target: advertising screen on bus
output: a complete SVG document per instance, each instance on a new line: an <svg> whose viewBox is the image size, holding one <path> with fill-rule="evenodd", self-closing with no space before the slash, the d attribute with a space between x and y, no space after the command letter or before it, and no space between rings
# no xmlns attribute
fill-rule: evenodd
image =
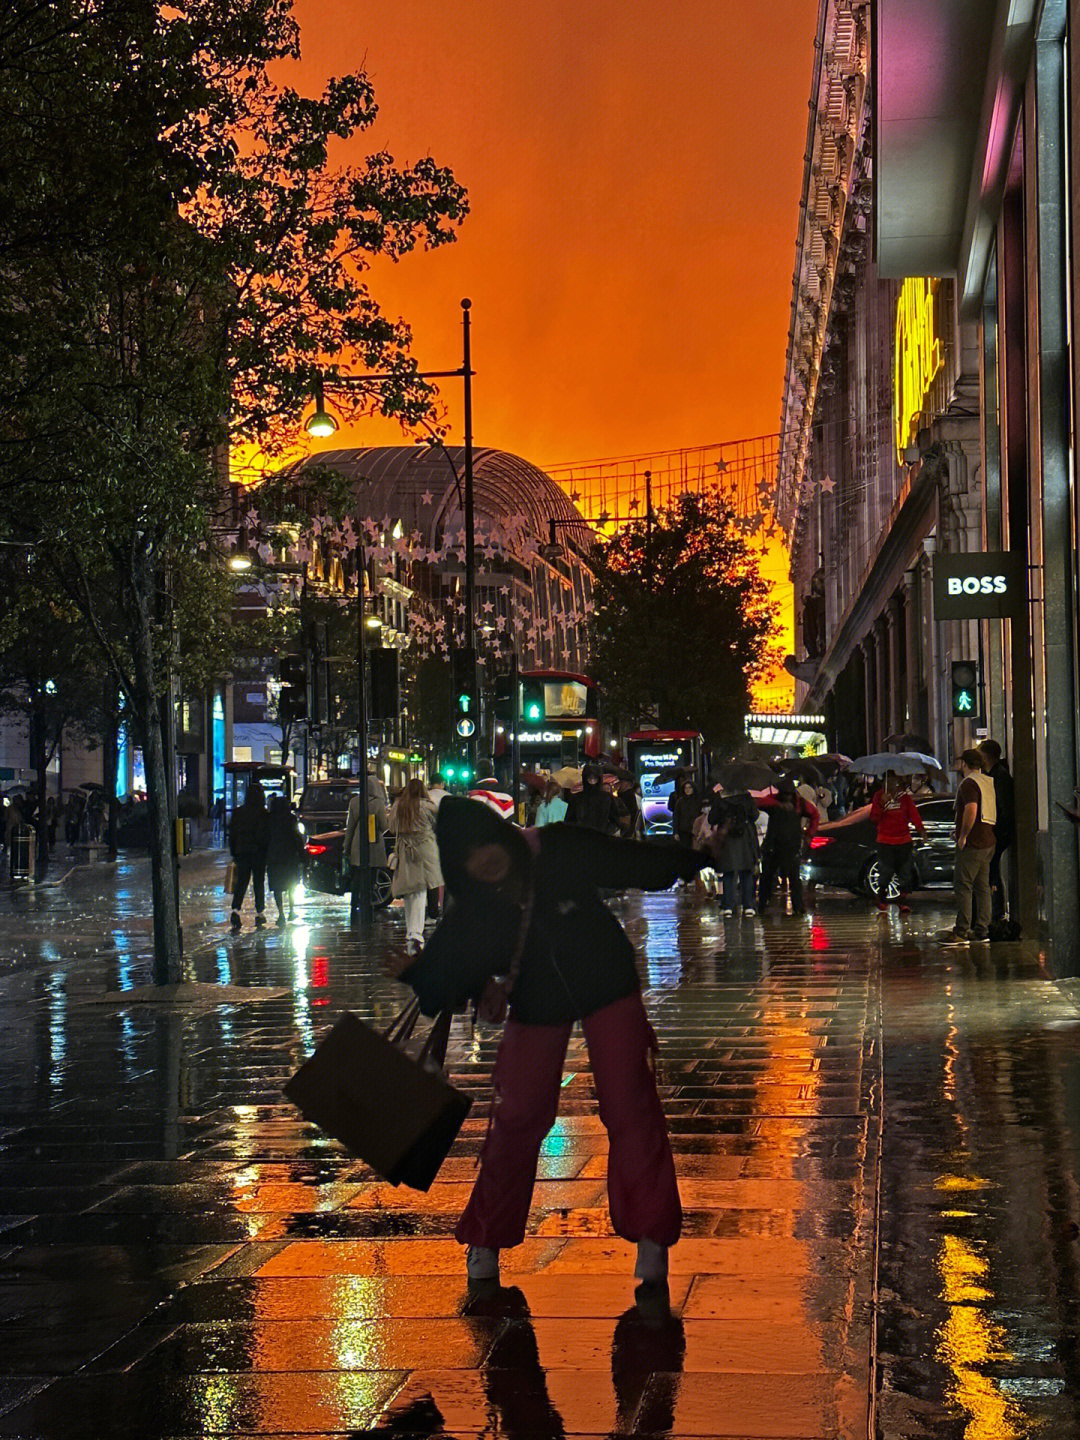
<svg viewBox="0 0 1080 1440"><path fill-rule="evenodd" d="M648 732L627 737L626 753L628 766L641 788L642 820L646 835L672 834L672 815L667 803L674 791L676 772L685 771L700 785L703 741L701 735L688 732Z"/></svg>

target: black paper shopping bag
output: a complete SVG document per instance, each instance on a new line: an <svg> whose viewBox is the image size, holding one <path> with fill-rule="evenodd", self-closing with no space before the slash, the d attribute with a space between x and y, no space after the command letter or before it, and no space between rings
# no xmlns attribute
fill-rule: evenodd
<svg viewBox="0 0 1080 1440"><path fill-rule="evenodd" d="M400 1022L409 1016L415 1024L415 1010L411 1007L386 1036L346 1012L307 1060L285 1085L284 1093L306 1117L335 1138L388 1182L427 1191L471 1107L471 1099L453 1088L437 1069L428 1068L432 1054L437 1061L449 1027L449 1015L439 1017L420 1055L409 1054L402 1046L411 1033L412 1024Z"/></svg>

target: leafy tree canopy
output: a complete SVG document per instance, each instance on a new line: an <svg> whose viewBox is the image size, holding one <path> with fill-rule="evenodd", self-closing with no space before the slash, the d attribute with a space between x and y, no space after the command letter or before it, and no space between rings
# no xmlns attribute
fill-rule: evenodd
<svg viewBox="0 0 1080 1440"><path fill-rule="evenodd" d="M621 721L629 727L648 719L664 728L700 730L712 745L734 745L740 738L752 680L769 668L776 613L767 582L760 576L757 559L740 527L739 518L715 492L681 495L650 524L636 521L601 544L597 556L597 579L590 630L594 670Z"/></svg>

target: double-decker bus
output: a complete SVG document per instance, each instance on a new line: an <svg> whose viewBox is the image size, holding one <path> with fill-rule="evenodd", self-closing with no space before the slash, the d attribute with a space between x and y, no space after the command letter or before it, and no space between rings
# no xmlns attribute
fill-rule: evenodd
<svg viewBox="0 0 1080 1440"><path fill-rule="evenodd" d="M592 678L575 672L548 670L524 670L519 673L519 692L516 721L521 768L528 771L554 771L566 766L580 766L588 760L599 760L602 750L598 687ZM494 760L497 777L508 786L512 778L513 718L508 715L496 720L494 739Z"/></svg>
<svg viewBox="0 0 1080 1440"><path fill-rule="evenodd" d="M677 773L685 773L703 793L706 777L706 756L702 734L696 732L655 730L630 733L626 741L626 765L641 788L642 821L645 834L652 836L672 833L672 815L667 802L673 792Z"/></svg>

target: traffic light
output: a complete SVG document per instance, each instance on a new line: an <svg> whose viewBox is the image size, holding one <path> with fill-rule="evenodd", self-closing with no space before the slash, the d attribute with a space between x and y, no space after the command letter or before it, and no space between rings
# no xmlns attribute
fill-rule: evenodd
<svg viewBox="0 0 1080 1440"><path fill-rule="evenodd" d="M477 734L479 723L479 695L476 650L470 646L451 651L452 711L456 733L459 738L468 740Z"/></svg>
<svg viewBox="0 0 1080 1440"><path fill-rule="evenodd" d="M521 719L526 724L542 723L545 718L545 689L543 681L526 679L521 682Z"/></svg>
<svg viewBox="0 0 1080 1440"><path fill-rule="evenodd" d="M965 660L951 662L951 694L952 700L951 713L954 718L974 719L980 711L979 694L979 668L977 662Z"/></svg>
<svg viewBox="0 0 1080 1440"><path fill-rule="evenodd" d="M495 719L511 726L516 718L515 703L516 677L513 671L497 672L493 682L493 702Z"/></svg>
<svg viewBox="0 0 1080 1440"><path fill-rule="evenodd" d="M307 676L307 665L304 655L286 655L279 658L279 671L281 683L279 702L279 716L284 723L306 720L308 715Z"/></svg>
<svg viewBox="0 0 1080 1440"><path fill-rule="evenodd" d="M378 721L389 721L397 719L399 712L399 653L396 648L379 648L370 651L370 683L369 718Z"/></svg>

